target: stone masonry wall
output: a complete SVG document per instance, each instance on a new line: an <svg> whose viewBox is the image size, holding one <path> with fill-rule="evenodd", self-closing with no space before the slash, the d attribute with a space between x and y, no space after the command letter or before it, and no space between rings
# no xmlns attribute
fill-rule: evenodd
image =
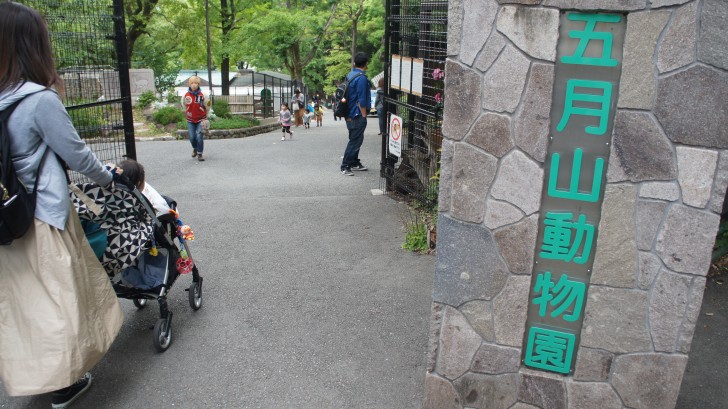
<svg viewBox="0 0 728 409"><path fill-rule="evenodd" d="M728 0L451 0L449 10L448 57L446 67L438 248L433 294L430 355L426 385L424 408L665 409L675 405L702 300L705 280L728 181ZM550 120L551 97L560 9L617 11L628 14L621 84L596 254L575 373L568 377L523 368L520 359L538 225L538 217Z"/></svg>

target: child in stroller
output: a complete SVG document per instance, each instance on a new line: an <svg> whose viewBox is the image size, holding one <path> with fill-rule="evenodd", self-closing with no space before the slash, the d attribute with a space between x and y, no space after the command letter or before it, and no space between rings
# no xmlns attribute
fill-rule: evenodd
<svg viewBox="0 0 728 409"><path fill-rule="evenodd" d="M192 283L188 289L190 307L195 311L201 307L202 279L195 264L192 260L186 240L193 239L191 232L183 229L173 200L162 196L145 182L144 167L134 160L126 160L118 165L124 171L112 191L93 185L87 184L72 186L72 198L81 218L99 225L101 232L107 234L101 245L106 247L100 253L100 260L110 275L118 298L131 299L137 308L144 308L149 300L158 300L161 315L154 327L153 345L160 352L166 351L172 340L172 312L168 310L166 296L179 275L192 272Z"/></svg>

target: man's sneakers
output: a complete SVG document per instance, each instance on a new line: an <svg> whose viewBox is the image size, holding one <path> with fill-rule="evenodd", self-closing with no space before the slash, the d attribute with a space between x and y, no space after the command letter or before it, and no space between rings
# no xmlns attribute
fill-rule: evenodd
<svg viewBox="0 0 728 409"><path fill-rule="evenodd" d="M354 174L351 169L346 168L341 170L341 174L345 176L354 176Z"/></svg>
<svg viewBox="0 0 728 409"><path fill-rule="evenodd" d="M196 149L193 149L192 156L191 154L192 158L193 158L197 157L198 153Z"/></svg>
<svg viewBox="0 0 728 409"><path fill-rule="evenodd" d="M353 171L367 171L368 169L368 168L360 163L360 164L351 167L352 172Z"/></svg>
<svg viewBox="0 0 728 409"><path fill-rule="evenodd" d="M199 153L198 156L198 161L205 161L205 158L204 158L202 153Z"/></svg>
<svg viewBox="0 0 728 409"><path fill-rule="evenodd" d="M66 408L86 391L90 387L93 377L88 371L83 377L69 387L52 392L52 409L62 409Z"/></svg>

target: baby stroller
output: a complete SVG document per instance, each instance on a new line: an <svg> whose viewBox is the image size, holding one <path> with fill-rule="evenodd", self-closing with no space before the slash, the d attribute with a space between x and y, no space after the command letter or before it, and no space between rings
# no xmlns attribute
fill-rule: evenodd
<svg viewBox="0 0 728 409"><path fill-rule="evenodd" d="M172 312L168 310L167 295L180 274L192 273L192 284L187 288L190 307L196 311L202 307L202 277L192 259L191 253L176 211L176 201L164 196L170 208L175 211L157 217L153 207L140 191L122 175L110 190L94 184L71 185L71 196L92 247L109 275L118 298L131 299L137 308L144 308L149 300L158 300L161 317L154 324L153 345L158 352L165 352L172 343Z"/></svg>

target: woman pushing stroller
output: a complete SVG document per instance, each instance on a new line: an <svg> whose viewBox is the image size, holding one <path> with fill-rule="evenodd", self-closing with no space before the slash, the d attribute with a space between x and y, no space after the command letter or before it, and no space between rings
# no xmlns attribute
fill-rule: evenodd
<svg viewBox="0 0 728 409"><path fill-rule="evenodd" d="M51 87L62 88L60 78L55 70L47 26L38 12L18 3L0 2L0 85L0 111L14 109L7 121L10 155L18 177L26 186L34 186L37 179L35 218L28 231L9 245L0 246L0 328L0 378L8 394L14 396L52 392L52 408L63 409L79 397L91 385L92 377L88 372L106 353L121 327L123 315L107 274L87 243L77 215L68 195L65 171L60 161L102 186L112 184L112 171L102 165L78 135L56 92Z"/></svg>

